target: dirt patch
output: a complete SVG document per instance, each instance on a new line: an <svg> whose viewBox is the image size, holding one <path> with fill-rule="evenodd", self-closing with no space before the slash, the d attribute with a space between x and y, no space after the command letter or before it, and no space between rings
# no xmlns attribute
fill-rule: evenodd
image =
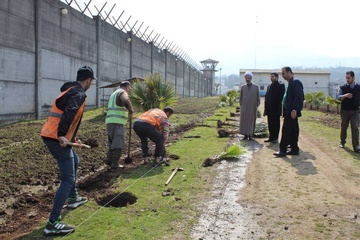
<svg viewBox="0 0 360 240"><path fill-rule="evenodd" d="M340 158L338 145L326 144L326 140L314 138L301 129L300 134L300 156L291 156L284 158L274 158L272 153L278 149L278 144L264 144L263 139L257 138L251 141L239 143L248 149L249 153L236 161L223 161L212 165L220 173L215 182L213 196L204 206L204 213L192 233L193 239L360 239L359 223L360 201L360 170L354 166L353 160ZM0 239L13 239L33 229L39 222L47 218L52 205L54 190L59 182L54 176L57 171L55 162L39 139L38 133L42 123L26 123L18 129L13 126L5 127L7 131L0 131L0 153L5 152L0 163L0 169L8 169L1 176ZM122 177L139 166L142 162L138 139L133 139L131 149L138 149L131 152L131 156L134 161L122 170L110 171L103 162L106 156L107 146L103 119L99 118L91 121L85 121L82 126L81 139L97 138L99 144L98 148L78 150L81 160L79 188L82 193L94 199L101 195L114 194L109 187L116 181L122 181ZM171 141L176 141L181 138L183 132L197 125L196 120L184 126L176 126L172 132ZM336 126L338 132L339 119L330 114L316 120L328 126ZM29 137L24 140L18 133L22 131ZM360 156L353 154L353 158L358 161Z"/></svg>
<svg viewBox="0 0 360 240"><path fill-rule="evenodd" d="M282 158L273 157L273 152L278 150L278 144L265 144L261 151L255 152L247 173L246 185L238 202L251 212L253 221L257 222L258 227L253 230L255 239L360 239L359 227L360 221L358 217L360 210L360 170L354 166L353 159L344 159L339 156L343 150L339 148L337 144L327 144L327 140L312 137L301 128L299 143L301 150L299 156L289 156ZM338 118L324 115L321 122L328 126L336 126L338 132ZM360 160L359 155L352 155L356 161Z"/></svg>
<svg viewBox="0 0 360 240"><path fill-rule="evenodd" d="M339 148L337 144L328 143L325 139L315 138L301 128L299 143L301 150L299 156L289 156L282 158L277 158L272 154L278 150L278 144L270 143L264 143L265 138L242 142L240 143L250 152L235 162L223 161L212 166L220 173L214 181L214 186L211 199L203 205L203 212L198 223L192 230L192 239L300 239L360 239L360 169L356 167L354 161L360 161L360 156L349 149L344 150L350 152L353 159L345 159L339 156L343 150ZM314 119L329 127L334 127L334 131L339 131L340 117L335 114L325 114L324 116Z"/></svg>
<svg viewBox="0 0 360 240"><path fill-rule="evenodd" d="M59 183L59 178L54 176L58 175L57 164L46 148L39 135L43 122L27 122L0 127L0 134L0 219L0 239L15 239L33 230L42 220L47 219L53 203L54 192ZM125 176L144 163L141 155L140 142L136 134L132 133L130 149L130 155L133 161L127 165L124 160L128 153L125 148L120 163L126 168L111 170L104 164L107 152L107 139L104 121L106 115L102 115L89 120L83 120L79 133L79 137L84 143L95 147L90 149L82 148L76 150L80 158L78 189L81 194L100 201L97 197L114 194L110 186L116 181L121 182ZM195 127L202 122L204 118L212 115L216 105L214 99L211 104L204 104L201 114L194 120L184 125L172 125L169 138L170 143L178 141L182 137L184 132ZM187 109L191 112L201 109L191 102L184 106L180 104L174 109L179 114ZM136 196L123 196L116 200L119 204L132 204ZM149 144L150 151L154 152L155 144ZM128 144L128 135L124 141ZM167 156L171 159L177 156Z"/></svg>

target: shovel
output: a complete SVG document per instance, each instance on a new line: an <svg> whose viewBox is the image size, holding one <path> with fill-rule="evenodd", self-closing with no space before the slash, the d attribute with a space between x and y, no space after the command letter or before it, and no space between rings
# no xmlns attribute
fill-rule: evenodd
<svg viewBox="0 0 360 240"><path fill-rule="evenodd" d="M66 144L70 146L77 147L82 148L82 147L90 149L92 147L89 145L81 143L76 143L70 142Z"/></svg>
<svg viewBox="0 0 360 240"><path fill-rule="evenodd" d="M128 144L128 151L127 156L124 160L125 164L126 162L127 164L132 162L132 160L130 156L130 152L131 136L132 120L131 116L129 119L129 128L128 141L129 139Z"/></svg>

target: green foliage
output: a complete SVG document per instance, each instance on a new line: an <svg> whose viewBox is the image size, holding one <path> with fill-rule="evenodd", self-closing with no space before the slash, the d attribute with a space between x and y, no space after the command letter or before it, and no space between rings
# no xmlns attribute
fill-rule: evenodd
<svg viewBox="0 0 360 240"><path fill-rule="evenodd" d="M219 96L220 102L226 102L228 97L225 95L221 95Z"/></svg>
<svg viewBox="0 0 360 240"><path fill-rule="evenodd" d="M235 144L230 147L224 152L223 152L216 158L219 160L227 159L232 158L236 158L238 157L245 152L244 149L240 148L240 146Z"/></svg>
<svg viewBox="0 0 360 240"><path fill-rule="evenodd" d="M130 99L133 105L140 108L144 111L154 108L158 108L162 109L166 106L171 106L176 100L176 91L174 86L168 82L162 80L160 74L157 73L152 75L146 76L144 82L136 81L132 84L132 88L130 94Z"/></svg>
<svg viewBox="0 0 360 240"><path fill-rule="evenodd" d="M218 105L218 107L225 107L226 105L226 104L228 97L225 95L221 95L219 96L220 102Z"/></svg>
<svg viewBox="0 0 360 240"><path fill-rule="evenodd" d="M240 95L240 93L238 91L234 90L230 90L225 94L227 94L229 105L229 106L233 106L233 105L236 100Z"/></svg>
<svg viewBox="0 0 360 240"><path fill-rule="evenodd" d="M268 137L268 128L267 123L263 122L258 122L260 123L256 123L254 131L254 136L261 138L262 137Z"/></svg>
<svg viewBox="0 0 360 240"><path fill-rule="evenodd" d="M333 98L329 96L327 96L325 100L325 103L333 106L337 106L341 104L341 101L335 98Z"/></svg>
<svg viewBox="0 0 360 240"><path fill-rule="evenodd" d="M313 92L311 93L305 94L305 101L310 104L310 109L312 109L312 106L315 106L317 110L323 103L324 105L325 96L324 92Z"/></svg>

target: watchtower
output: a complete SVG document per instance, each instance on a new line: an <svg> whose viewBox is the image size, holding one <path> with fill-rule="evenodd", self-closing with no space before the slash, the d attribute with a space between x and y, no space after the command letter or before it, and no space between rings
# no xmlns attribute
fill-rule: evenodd
<svg viewBox="0 0 360 240"><path fill-rule="evenodd" d="M214 94L214 88L215 72L219 70L217 70L215 69L217 65L219 62L215 60L209 59L207 59L200 62L202 64L203 68L202 70L206 78L206 83L205 85L207 86L205 94L208 96L208 95L213 96Z"/></svg>

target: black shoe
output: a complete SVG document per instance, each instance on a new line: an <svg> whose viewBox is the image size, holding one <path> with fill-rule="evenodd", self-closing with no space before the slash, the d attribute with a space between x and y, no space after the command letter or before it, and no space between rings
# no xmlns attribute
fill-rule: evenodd
<svg viewBox="0 0 360 240"><path fill-rule="evenodd" d="M265 142L272 142L274 140L268 139L266 140L263 141Z"/></svg>
<svg viewBox="0 0 360 240"><path fill-rule="evenodd" d="M254 139L250 136L249 135L248 140L252 140Z"/></svg>
<svg viewBox="0 0 360 240"><path fill-rule="evenodd" d="M299 152L296 152L291 150L286 153L288 155L299 155Z"/></svg>
<svg viewBox="0 0 360 240"><path fill-rule="evenodd" d="M118 162L115 162L111 163L111 167L110 165L111 169L117 169L121 166L120 165Z"/></svg>
<svg viewBox="0 0 360 240"><path fill-rule="evenodd" d="M286 155L286 153L282 151L277 151L279 152L275 152L274 155L278 157L285 157Z"/></svg>
<svg viewBox="0 0 360 240"><path fill-rule="evenodd" d="M111 166L111 162L108 158L104 160L104 162L106 165Z"/></svg>
<svg viewBox="0 0 360 240"><path fill-rule="evenodd" d="M242 140L248 140L248 136L246 134Z"/></svg>
<svg viewBox="0 0 360 240"><path fill-rule="evenodd" d="M344 143L340 143L339 147L342 148L346 147L345 146L345 144Z"/></svg>
<svg viewBox="0 0 360 240"><path fill-rule="evenodd" d="M357 146L354 150L354 152L360 153L358 152L360 152L360 148L358 147Z"/></svg>

